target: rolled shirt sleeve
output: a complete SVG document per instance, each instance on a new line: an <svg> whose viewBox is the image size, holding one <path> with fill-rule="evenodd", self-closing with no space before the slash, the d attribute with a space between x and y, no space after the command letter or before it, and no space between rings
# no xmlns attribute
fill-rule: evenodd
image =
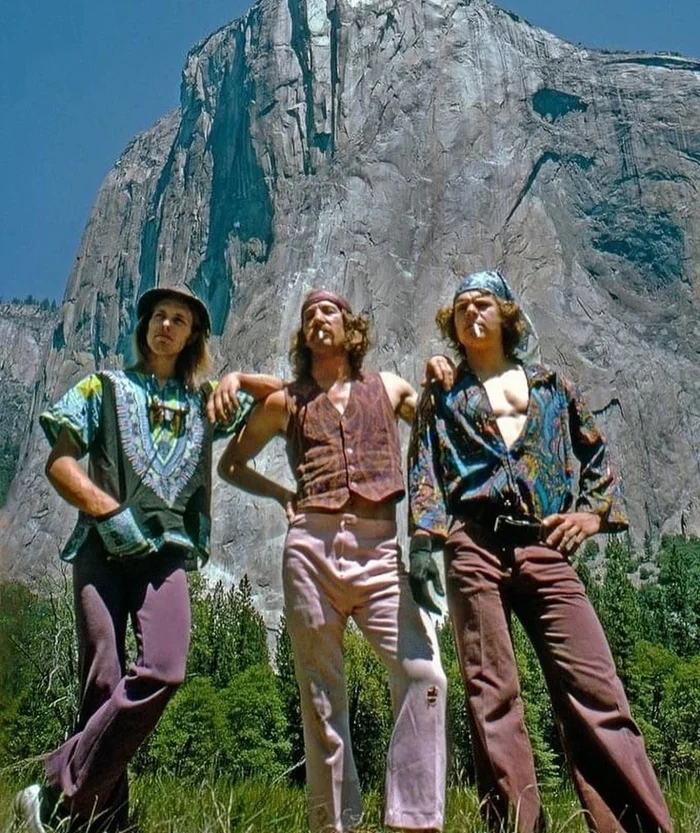
<svg viewBox="0 0 700 833"><path fill-rule="evenodd" d="M100 424L102 400L102 382L98 374L93 374L83 379L70 389L53 405L39 416L39 423L52 447L63 429L66 429L79 448L82 456L88 452L97 433Z"/></svg>
<svg viewBox="0 0 700 833"><path fill-rule="evenodd" d="M412 534L417 529L421 529L443 538L447 536L448 526L448 512L441 479L437 468L440 464L439 446L436 429L435 404L431 388L426 387L420 400L414 419L409 447L408 464L409 520L409 530Z"/></svg>

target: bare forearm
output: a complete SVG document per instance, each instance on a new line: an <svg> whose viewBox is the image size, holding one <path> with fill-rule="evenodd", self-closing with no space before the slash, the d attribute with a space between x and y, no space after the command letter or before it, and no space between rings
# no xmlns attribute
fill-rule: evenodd
<svg viewBox="0 0 700 833"><path fill-rule="evenodd" d="M282 389L285 386L283 380L274 376L263 374L253 374L238 372L237 374L241 389L258 401L264 399L270 394Z"/></svg>
<svg viewBox="0 0 700 833"><path fill-rule="evenodd" d="M250 494L272 499L284 507L289 500L293 498L293 493L289 490L243 463L225 463L219 466L218 473L225 481Z"/></svg>
<svg viewBox="0 0 700 833"><path fill-rule="evenodd" d="M47 467L46 473L49 480L57 492L64 500L90 516L97 517L104 515L118 508L119 502L102 490L90 479L77 461L70 457L60 457L52 461Z"/></svg>

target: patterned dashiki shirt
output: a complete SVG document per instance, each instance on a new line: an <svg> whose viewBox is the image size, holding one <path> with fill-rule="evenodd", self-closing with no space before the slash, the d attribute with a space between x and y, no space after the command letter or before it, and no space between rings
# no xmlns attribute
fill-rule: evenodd
<svg viewBox="0 0 700 833"><path fill-rule="evenodd" d="M87 376L66 392L60 400L39 416L39 422L50 444L54 445L62 429L66 428L84 456L88 453L97 437L102 417L103 377L108 377L114 387L117 399L116 416L123 453L129 461L135 473L166 505L173 505L192 477L202 457L204 442L233 436L242 429L255 401L242 391L238 394L239 408L227 424L217 423L209 432L203 411L208 394L219 383L209 382L197 389L187 387L179 379L169 379L161 386L155 376L134 370L121 371L105 371ZM77 525L61 553L61 560L73 561L95 520L80 512ZM188 540L178 540L165 543L177 543L193 550L203 549L208 553L208 541L196 545ZM164 542L151 541L158 547Z"/></svg>
<svg viewBox="0 0 700 833"><path fill-rule="evenodd" d="M539 364L523 365L530 393L524 430L509 450L506 446L484 388L465 362L459 366L456 383L448 393L436 382L424 391L413 425L408 459L409 521L411 530L420 528L442 537L447 536L450 518L481 512L530 515L541 518L574 508L601 515L605 532L623 531L628 524L620 494L620 486L603 436L576 387L556 372Z"/></svg>

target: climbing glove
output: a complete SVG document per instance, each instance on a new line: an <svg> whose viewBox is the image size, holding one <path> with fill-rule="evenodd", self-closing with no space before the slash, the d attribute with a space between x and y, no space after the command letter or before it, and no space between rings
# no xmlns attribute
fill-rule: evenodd
<svg viewBox="0 0 700 833"><path fill-rule="evenodd" d="M409 550L409 583L412 595L416 603L425 610L441 616L442 611L433 600L430 593L429 585L431 582L435 591L440 597L445 595L438 568L432 554L432 540L430 536L422 535L412 537Z"/></svg>
<svg viewBox="0 0 700 833"><path fill-rule="evenodd" d="M124 504L114 512L97 519L95 527L102 540L106 550L108 560L126 560L142 558L147 556L156 551L156 547L147 537L139 522L128 505Z"/></svg>

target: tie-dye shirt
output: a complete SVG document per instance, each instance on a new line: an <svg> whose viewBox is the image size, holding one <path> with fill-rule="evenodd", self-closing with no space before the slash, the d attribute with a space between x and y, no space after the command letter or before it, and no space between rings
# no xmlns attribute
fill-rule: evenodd
<svg viewBox="0 0 700 833"><path fill-rule="evenodd" d="M212 432L204 431L206 418L203 412L207 394L218 383L212 382L197 389L186 387L179 379L169 379L161 386L155 376L132 370L122 371L104 371L118 392L117 407L121 447L136 472L147 486L168 506L174 503L201 459L202 444L211 440L229 437L241 430L254 403L252 398L243 392L238 393L239 408L227 423L216 423ZM98 435L102 418L103 379L101 374L91 374L67 391L60 400L39 416L39 422L52 447L63 429L67 430L83 456L89 452ZM61 553L62 560L71 561L81 547L95 520L80 512L77 525ZM163 543L176 543L195 550L195 545L185 538L163 541L150 541L159 548ZM197 544L204 552L208 551L208 540Z"/></svg>
<svg viewBox="0 0 700 833"><path fill-rule="evenodd" d="M599 514L603 519L603 531L623 531L628 524L620 494L619 480L613 468L604 437L574 384L542 365L523 366L530 392L525 424L520 435L509 449L505 444L485 390L464 362L459 368L455 385L448 393L435 383L424 391L414 422L408 460L409 522L411 530L418 528L446 537L450 518L483 512L531 515L540 518L574 509Z"/></svg>

